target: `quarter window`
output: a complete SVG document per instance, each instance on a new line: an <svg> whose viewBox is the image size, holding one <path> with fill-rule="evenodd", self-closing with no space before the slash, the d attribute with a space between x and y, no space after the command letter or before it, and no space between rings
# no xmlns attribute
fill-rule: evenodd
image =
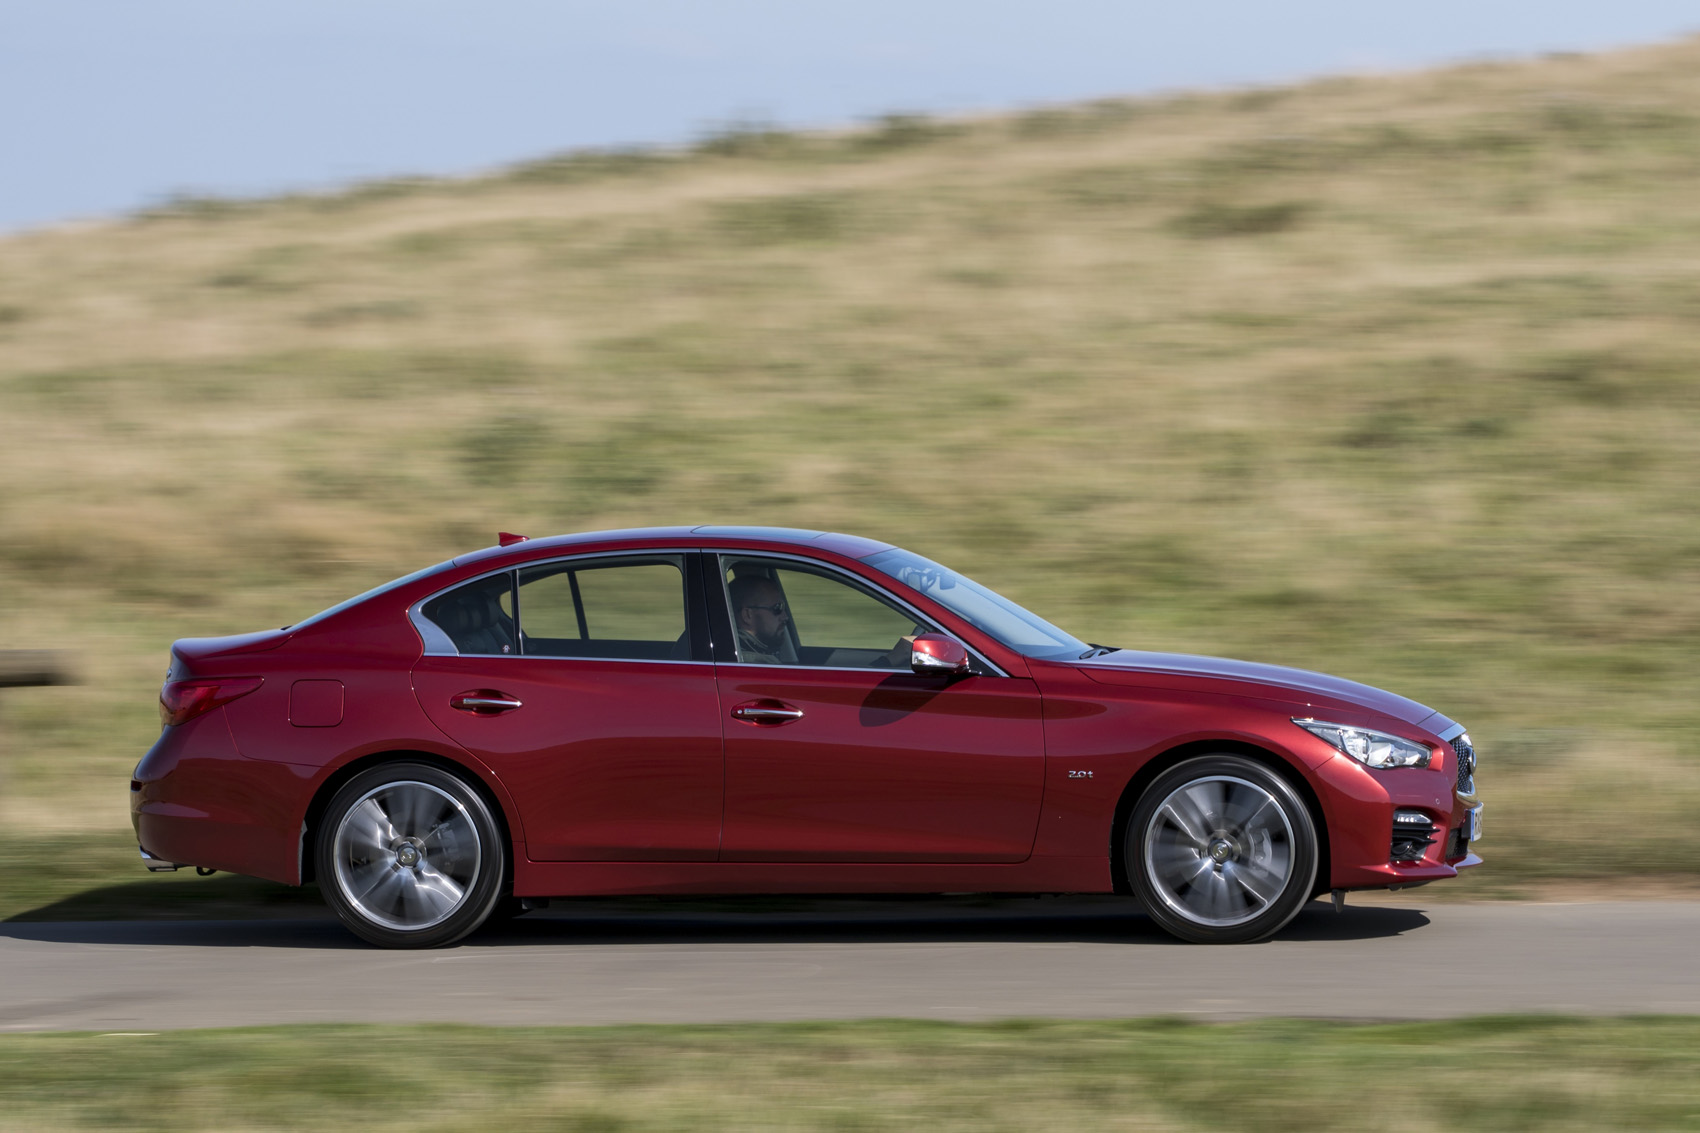
<svg viewBox="0 0 1700 1133"><path fill-rule="evenodd" d="M477 580L431 600L422 607L422 613L445 633L459 653L475 655L516 654L517 649L512 602L512 575L505 573Z"/></svg>

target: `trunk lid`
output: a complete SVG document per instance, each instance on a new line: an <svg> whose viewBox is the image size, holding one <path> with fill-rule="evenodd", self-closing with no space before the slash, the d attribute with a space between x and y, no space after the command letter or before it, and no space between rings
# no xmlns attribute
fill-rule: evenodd
<svg viewBox="0 0 1700 1133"><path fill-rule="evenodd" d="M293 635L293 627L242 634L214 637L181 638L171 645L170 679L178 679L195 674L201 664L218 658L263 652L279 647Z"/></svg>

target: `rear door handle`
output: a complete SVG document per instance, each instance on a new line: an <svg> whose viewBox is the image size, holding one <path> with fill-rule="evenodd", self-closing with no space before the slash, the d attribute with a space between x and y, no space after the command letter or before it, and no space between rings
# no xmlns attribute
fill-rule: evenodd
<svg viewBox="0 0 1700 1133"><path fill-rule="evenodd" d="M491 690L477 690L458 694L449 699L450 708L478 715L492 715L510 711L523 707L523 701L500 692Z"/></svg>
<svg viewBox="0 0 1700 1133"><path fill-rule="evenodd" d="M776 726L790 723L805 716L803 710L780 701L770 699L745 702L734 707L730 712L733 717L742 721L761 726Z"/></svg>

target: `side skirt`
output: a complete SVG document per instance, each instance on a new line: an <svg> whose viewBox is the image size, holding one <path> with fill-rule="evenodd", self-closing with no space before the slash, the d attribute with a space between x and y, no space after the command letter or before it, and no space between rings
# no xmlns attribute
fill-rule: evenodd
<svg viewBox="0 0 1700 1133"><path fill-rule="evenodd" d="M1114 889L1107 857L1036 856L1017 864L913 864L686 862L516 862L514 894L521 897L644 895L684 895L979 892L984 893L1109 893Z"/></svg>

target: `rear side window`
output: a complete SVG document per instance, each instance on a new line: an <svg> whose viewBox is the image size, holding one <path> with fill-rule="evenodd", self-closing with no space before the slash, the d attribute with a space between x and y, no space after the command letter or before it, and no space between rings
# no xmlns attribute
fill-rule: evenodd
<svg viewBox="0 0 1700 1133"><path fill-rule="evenodd" d="M474 581L427 602L420 611L447 635L458 652L464 655L512 655L518 651L512 600L512 576L506 573Z"/></svg>
<svg viewBox="0 0 1700 1133"><path fill-rule="evenodd" d="M692 653L686 618L686 590L682 556L668 555L551 563L519 571L519 608L523 653L530 656L643 660L690 660Z"/></svg>

